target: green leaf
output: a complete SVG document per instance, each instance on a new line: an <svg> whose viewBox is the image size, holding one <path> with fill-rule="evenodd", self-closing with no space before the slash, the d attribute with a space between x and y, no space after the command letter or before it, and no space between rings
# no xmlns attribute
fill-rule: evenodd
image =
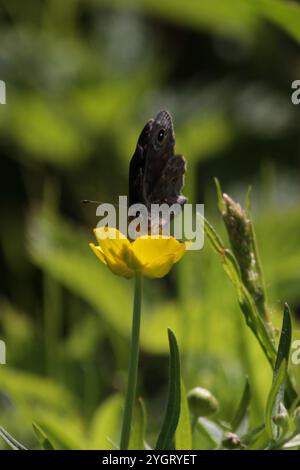
<svg viewBox="0 0 300 470"><path fill-rule="evenodd" d="M286 363L285 359L283 359L274 381L268 397L265 414L265 418L266 430L269 437L270 438L274 439L278 437L277 431L277 427L273 421L273 417L276 412L276 406L278 399L278 397L281 393L281 388L284 383L286 376Z"/></svg>
<svg viewBox="0 0 300 470"><path fill-rule="evenodd" d="M90 448L96 450L114 450L115 448L112 442L118 442L119 438L119 430L121 423L122 408L123 402L123 397L119 394L115 394L104 401L94 413L90 427Z"/></svg>
<svg viewBox="0 0 300 470"><path fill-rule="evenodd" d="M223 241L214 228L209 222L208 220L204 218L204 227L205 233L207 236L215 252L219 254L223 254L225 248L224 245Z"/></svg>
<svg viewBox="0 0 300 470"><path fill-rule="evenodd" d="M282 326L280 339L278 349L276 361L274 371L274 376L276 376L279 371L281 364L284 358L286 360L286 364L288 364L291 345L292 335L292 330L291 315L289 307L286 302L284 309L283 321Z"/></svg>
<svg viewBox="0 0 300 470"><path fill-rule="evenodd" d="M88 443L86 439L85 430L81 419L65 415L57 416L44 410L39 412L36 422L39 428L43 429L48 438L51 442L53 447L58 450L81 450L87 448Z"/></svg>
<svg viewBox="0 0 300 470"><path fill-rule="evenodd" d="M300 434L297 434L296 436L292 438L287 442L285 443L283 447L287 449L295 448L296 447L300 447Z"/></svg>
<svg viewBox="0 0 300 470"><path fill-rule="evenodd" d="M16 450L28 450L28 449L11 436L4 428L0 427L0 436L8 445L11 449Z"/></svg>
<svg viewBox="0 0 300 470"><path fill-rule="evenodd" d="M196 426L196 430L205 437L209 444L210 448L214 448L220 445L222 440L223 432L222 428L218 425L212 421L206 418L202 417L197 419Z"/></svg>
<svg viewBox="0 0 300 470"><path fill-rule="evenodd" d="M292 327L290 310L288 304L285 304L284 311L281 333L273 376L273 382L266 407L266 414L265 419L266 423L266 427L269 437L278 438L278 428L274 423L272 419L279 409L279 404L284 401L285 384L287 375L287 372L292 335Z"/></svg>
<svg viewBox="0 0 300 470"><path fill-rule="evenodd" d="M270 439L267 431L265 425L261 425L245 436L243 436L242 441L247 447L247 450L260 450L265 449L268 445Z"/></svg>
<svg viewBox="0 0 300 470"><path fill-rule="evenodd" d="M146 413L145 406L143 401L140 397L135 407L133 419L133 423L131 433L130 435L129 450L145 450L145 443L144 445L145 440L146 418Z"/></svg>
<svg viewBox="0 0 300 470"><path fill-rule="evenodd" d="M176 338L171 329L168 329L168 334L170 353L169 380L169 385L168 402L164 421L157 441L156 448L158 450L166 450L172 448L174 435L178 424L180 413L180 407L181 393L180 389L181 385L180 370L180 358L178 346Z"/></svg>
<svg viewBox="0 0 300 470"><path fill-rule="evenodd" d="M265 426L266 425L262 424L258 426L257 426L246 433L242 435L241 440L243 444L247 447L254 443L261 435L264 430L265 432Z"/></svg>
<svg viewBox="0 0 300 470"><path fill-rule="evenodd" d="M32 413L35 408L45 408L54 410L58 413L66 413L70 410L77 410L77 402L73 395L64 388L51 380L43 378L30 372L26 372L14 369L7 365L1 370L0 379L0 390L8 395L27 413Z"/></svg>
<svg viewBox="0 0 300 470"><path fill-rule="evenodd" d="M47 450L54 450L54 447L51 442L48 438L46 434L41 428L41 427L34 423L32 425L35 433L42 448L42 449Z"/></svg>
<svg viewBox="0 0 300 470"><path fill-rule="evenodd" d="M283 30L292 37L298 41L300 41L300 6L293 2L288 2L281 0L254 0L253 4L256 8L258 13L262 16L269 21L273 23Z"/></svg>
<svg viewBox="0 0 300 470"><path fill-rule="evenodd" d="M176 450L192 450L192 433L191 429L190 416L188 404L186 390L183 382L181 379L181 396L180 411L180 415L178 424L175 435L175 444Z"/></svg>
<svg viewBox="0 0 300 470"><path fill-rule="evenodd" d="M84 136L83 132L78 133L78 127L66 116L62 107L53 100L51 104L35 95L28 94L23 97L19 95L12 108L12 119L14 127L14 136L20 146L27 155L34 158L62 166L70 166L75 164L88 156L89 144L88 139ZM28 134L24 130L23 121L28 117ZM26 109L28 114L24 113Z"/></svg>
<svg viewBox="0 0 300 470"><path fill-rule="evenodd" d="M251 391L249 381L247 377L242 397L239 405L235 415L231 423L232 429L234 431L236 431L242 423L248 412L250 402L251 398Z"/></svg>
<svg viewBox="0 0 300 470"><path fill-rule="evenodd" d="M160 18L181 25L197 30L206 30L213 32L230 35L230 37L247 38L253 32L255 27L259 20L251 4L244 0L214 0L206 1L190 0L186 3L179 0L164 0L163 2L159 0L127 0L127 5L129 4L131 8L137 9ZM124 5L124 0L102 0L103 3L108 3L110 7Z"/></svg>
<svg viewBox="0 0 300 470"><path fill-rule="evenodd" d="M300 41L300 7L294 2L289 2L282 0L213 0L200 2L196 0L189 0L189 2L182 2L179 0L166 0L163 2L159 0L128 0L125 3L129 4L131 8L140 9L149 14L164 18L177 24L183 25L198 30L206 30L210 32L225 34L242 39L247 39L255 36L258 26L262 27L263 20L266 20L273 23L283 30L293 38ZM119 7L120 5L124 6L124 0L102 0L102 3L107 3L111 6Z"/></svg>
<svg viewBox="0 0 300 470"><path fill-rule="evenodd" d="M219 181L218 178L215 177L214 180L216 188L217 193L218 205L219 209L221 213L225 210L225 204L223 199L221 186Z"/></svg>

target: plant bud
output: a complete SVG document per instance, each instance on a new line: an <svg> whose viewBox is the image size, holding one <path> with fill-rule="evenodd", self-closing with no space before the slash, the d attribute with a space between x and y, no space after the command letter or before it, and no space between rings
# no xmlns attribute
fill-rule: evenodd
<svg viewBox="0 0 300 470"><path fill-rule="evenodd" d="M279 409L275 416L273 418L273 422L278 426L285 432L288 428L289 424L289 416L287 411L285 407L282 402L280 402L279 407Z"/></svg>
<svg viewBox="0 0 300 470"><path fill-rule="evenodd" d="M191 411L195 417L205 417L214 414L219 409L219 405L217 400L211 393L211 392L201 387L197 387L191 390L190 390L187 396L189 405Z"/></svg>
<svg viewBox="0 0 300 470"><path fill-rule="evenodd" d="M240 204L234 201L231 197L224 193L222 196L223 207L222 212L222 216L225 223L231 246L233 252L240 268L242 280L254 301L263 320L267 320L267 313L265 303L264 283L259 261L252 222L247 212L242 208Z"/></svg>
<svg viewBox="0 0 300 470"><path fill-rule="evenodd" d="M238 435L231 432L226 432L222 441L222 445L227 449L237 449L242 447L241 442L241 441Z"/></svg>

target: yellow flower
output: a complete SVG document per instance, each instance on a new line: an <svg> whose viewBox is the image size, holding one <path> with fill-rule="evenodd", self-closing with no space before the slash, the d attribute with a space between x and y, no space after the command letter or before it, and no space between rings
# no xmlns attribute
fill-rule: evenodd
<svg viewBox="0 0 300 470"><path fill-rule="evenodd" d="M107 265L112 272L129 279L139 273L149 278L162 278L169 272L173 265L182 258L186 251L187 243L181 243L173 237L168 237L160 236L157 238L146 236L141 236L131 243L121 232L114 228L100 227L93 230L99 246L90 243L91 249L102 262Z"/></svg>

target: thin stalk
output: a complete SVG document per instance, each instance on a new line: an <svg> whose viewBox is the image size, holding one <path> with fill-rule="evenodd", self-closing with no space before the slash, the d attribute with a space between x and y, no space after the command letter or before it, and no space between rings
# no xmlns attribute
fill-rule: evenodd
<svg viewBox="0 0 300 470"><path fill-rule="evenodd" d="M265 279L260 256L259 254L257 240L252 221L250 218L250 236L251 238L253 251L256 262L257 271L259 275L261 283L262 289L262 294L263 292L262 298L257 301L257 307L260 314L264 321L268 326L269 331L273 337L273 331L270 324L269 314L267 308L266 301L267 303L267 295Z"/></svg>
<svg viewBox="0 0 300 470"><path fill-rule="evenodd" d="M133 411L134 404L136 396L137 375L138 369L139 347L140 325L142 290L142 276L137 273L135 280L134 300L132 324L131 340L128 371L128 381L125 402L123 420L121 435L120 448L122 450L127 450L128 448L130 436Z"/></svg>

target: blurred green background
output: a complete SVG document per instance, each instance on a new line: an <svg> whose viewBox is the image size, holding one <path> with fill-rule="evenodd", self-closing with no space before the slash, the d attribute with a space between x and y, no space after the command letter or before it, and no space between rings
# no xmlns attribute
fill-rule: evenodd
<svg viewBox="0 0 300 470"><path fill-rule="evenodd" d="M139 133L146 120L165 107L173 114L175 124L177 151L184 154L188 163L185 191L191 202L204 202L207 217L226 238L218 213L213 177L218 176L224 190L243 203L248 185L252 185L253 213L267 284L272 321L280 326L284 300L288 301L293 311L295 339L300 319L300 108L291 103L291 82L300 78L300 7L296 3L274 0L123 0L60 0L34 1L0 0L0 79L6 81L7 105L0 105L1 198L0 263L0 338L7 343L7 365L0 365L0 423L28 447L39 447L31 426L32 421L39 423L63 448L111 448L107 435L117 440L120 412L125 384L131 318L132 282L115 277L97 261L87 245L93 238L92 229L96 224L95 207L82 205L81 200L85 198L117 203L118 194L126 194L128 167ZM139 387L148 411L148 437L150 444L159 427L166 402L168 366L168 346L166 328L171 325L179 339L182 353L183 373L187 389L198 385L210 389L220 401L221 410L217 418L225 420L232 416L248 374L254 393L251 417L253 424L261 422L263 409L272 378L267 362L245 324L238 307L234 291L222 270L220 262L207 243L202 251L189 253L163 281L146 281L143 309Z"/></svg>

